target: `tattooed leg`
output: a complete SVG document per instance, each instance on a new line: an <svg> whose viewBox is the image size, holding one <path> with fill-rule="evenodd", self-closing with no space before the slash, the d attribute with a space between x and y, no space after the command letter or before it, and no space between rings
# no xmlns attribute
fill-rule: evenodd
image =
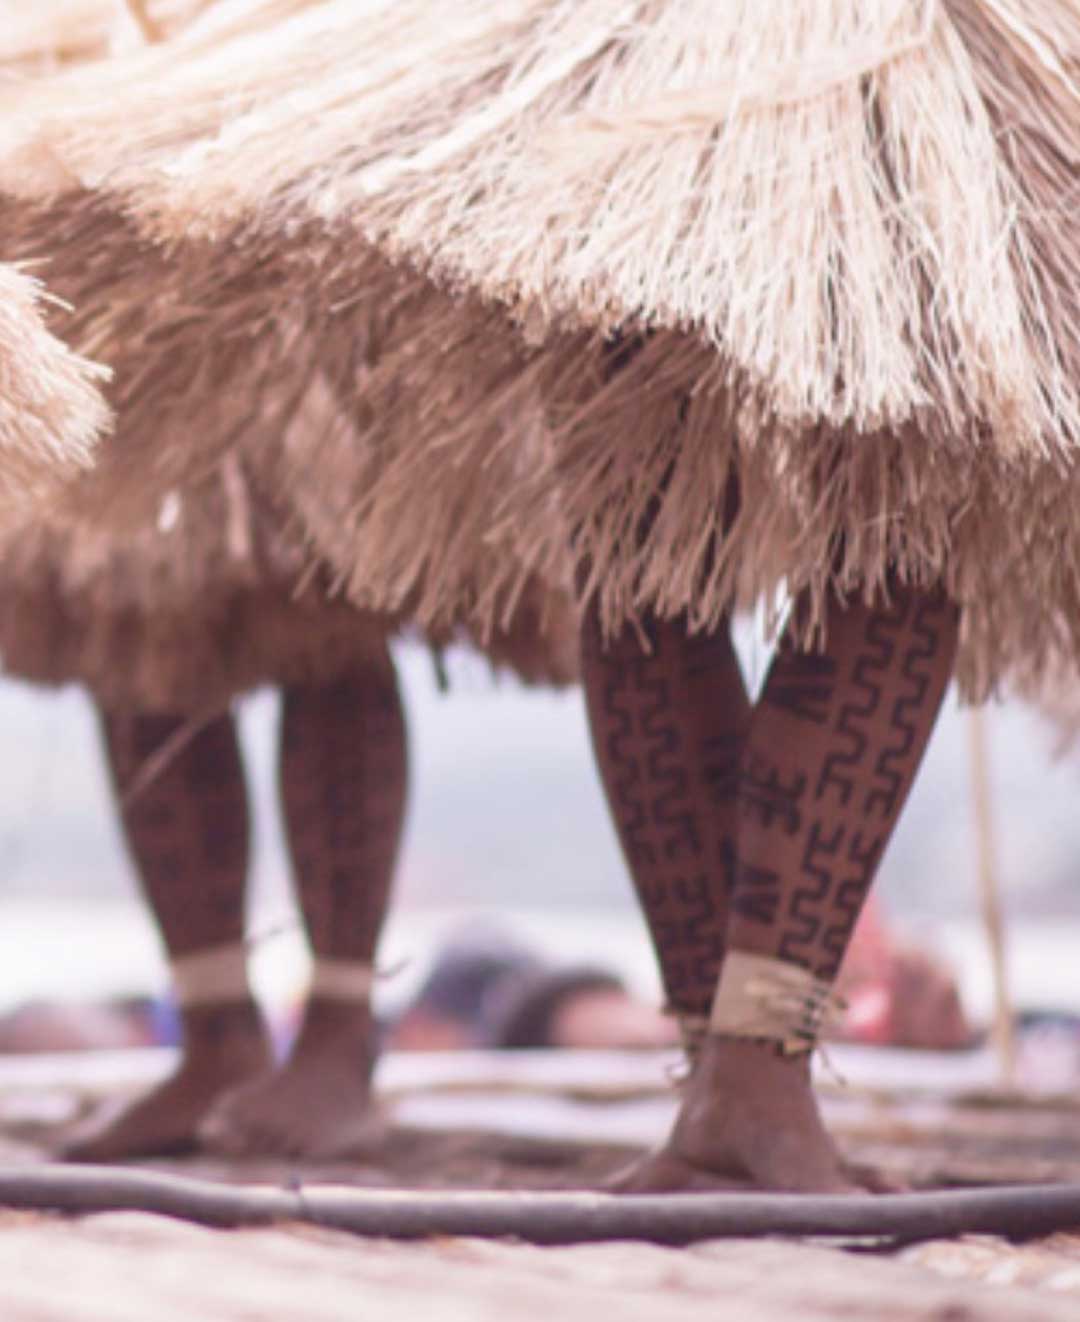
<svg viewBox="0 0 1080 1322"><path fill-rule="evenodd" d="M686 1094L665 1158L653 1176L684 1187L700 1178L738 1177L764 1187L824 1191L853 1187L819 1118L808 1075L814 1028L795 1016L784 1031L757 1038L745 994L760 998L763 982L808 976L826 990L836 976L854 925L916 773L951 675L958 613L942 594L897 587L888 606L834 605L829 612L827 650L816 656L781 646L751 723L740 783L735 877L726 961L713 1012L713 1028ZM765 979L746 976L747 955L767 958Z"/></svg>
<svg viewBox="0 0 1080 1322"><path fill-rule="evenodd" d="M628 628L612 640L603 641L596 613L590 609L582 630L582 671L594 751L622 848L655 946L668 1005L684 1025L705 1025L724 951L735 820L738 761L750 711L741 671L726 628L709 635L689 635L684 620L647 620L648 651L636 631Z"/></svg>
<svg viewBox="0 0 1080 1322"><path fill-rule="evenodd" d="M101 1162L191 1147L201 1120L222 1093L267 1068L270 1058L267 1038L247 983L243 952L245 883L248 857L248 814L243 772L232 719L225 714L198 732L126 806L122 796L146 762L184 723L180 717L102 713L101 722L111 775L131 856L166 947L181 1007L183 1054L179 1068L166 1082L116 1116L94 1122L91 1131L68 1145L64 1154L71 1159Z"/></svg>
<svg viewBox="0 0 1080 1322"><path fill-rule="evenodd" d="M387 652L384 666L321 689L290 689L285 693L282 735L281 788L299 894L315 961L312 987L301 1029L288 1062L277 1072L238 1091L218 1106L202 1132L214 1145L233 1152L260 1151L325 1156L352 1149L378 1131L370 1108L369 1082L376 1052L369 996L376 944L387 906L402 825L406 792L405 724L392 663Z"/></svg>

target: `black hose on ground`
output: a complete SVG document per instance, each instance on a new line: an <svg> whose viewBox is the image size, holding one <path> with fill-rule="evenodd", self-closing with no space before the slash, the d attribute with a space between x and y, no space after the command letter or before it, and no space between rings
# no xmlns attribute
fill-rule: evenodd
<svg viewBox="0 0 1080 1322"><path fill-rule="evenodd" d="M0 1207L80 1214L122 1210L151 1212L216 1227L259 1226L292 1221L334 1228L364 1236L403 1239L443 1236L509 1237L541 1245L629 1239L676 1246L713 1238L772 1236L856 1238L904 1243L968 1233L989 1233L1020 1240L1080 1226L1080 1185L1012 1186L973 1190L883 1195L706 1194L618 1195L566 1192L373 1191L347 1187L314 1185L289 1188L224 1184L166 1174L109 1167L55 1165L41 1168L0 1168Z"/></svg>

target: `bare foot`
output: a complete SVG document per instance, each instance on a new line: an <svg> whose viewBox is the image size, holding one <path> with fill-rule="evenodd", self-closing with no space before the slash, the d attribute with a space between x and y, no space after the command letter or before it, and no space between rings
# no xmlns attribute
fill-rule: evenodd
<svg viewBox="0 0 1080 1322"><path fill-rule="evenodd" d="M225 1154L236 1156L270 1155L321 1158L340 1156L371 1145L382 1132L382 1123L371 1103L370 1078L375 1056L373 1023L368 1007L321 999L309 1003L301 1031L287 1064L242 1086L220 1100L200 1127L199 1138L205 1145Z"/></svg>
<svg viewBox="0 0 1080 1322"><path fill-rule="evenodd" d="M108 1162L131 1157L171 1154L195 1147L199 1126L215 1102L237 1084L266 1070L272 1059L259 1012L251 1001L223 1005L192 1008L184 1013L184 1055L176 1072L151 1092L118 1110L113 1108L92 1118L88 1127L63 1144L57 1154L69 1161Z"/></svg>
<svg viewBox="0 0 1080 1322"><path fill-rule="evenodd" d="M821 1120L810 1082L809 1056L781 1057L769 1046L746 1040L708 1037L684 1091L681 1107L667 1145L615 1178L613 1186L618 1192L637 1193L685 1191L753 1186L760 1189L824 1193L860 1192L860 1185L845 1168Z"/></svg>

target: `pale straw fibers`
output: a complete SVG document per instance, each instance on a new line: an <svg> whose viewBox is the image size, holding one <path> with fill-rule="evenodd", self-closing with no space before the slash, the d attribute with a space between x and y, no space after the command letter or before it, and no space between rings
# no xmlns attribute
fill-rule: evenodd
<svg viewBox="0 0 1080 1322"><path fill-rule="evenodd" d="M787 586L820 604L829 584L873 594L891 569L920 582L942 579L964 607L963 680L978 692L1004 671L1035 668L1078 643L1080 532L1073 458L1080 439L1080 323L1075 185L1080 134L1080 7L1068 0L463 0L450 10L413 0L217 0L169 39L110 67L62 73L0 143L0 183L17 191L36 152L45 176L76 183L156 241L215 244L221 280L191 328L237 333L259 288L281 302L361 314L383 276L365 245L426 272L456 297L432 295L407 336L364 376L367 401L391 401L359 435L384 447L378 482L364 486L331 553L348 577L362 554L368 596L419 597L441 611L473 561L509 545L471 605L490 610L525 564L563 573L569 530L609 625L648 608L712 624L730 607ZM420 474L441 514L402 523ZM739 516L726 531L722 513L731 473L741 489ZM625 349L614 364L599 337L615 331ZM536 398L543 398L549 433L535 436ZM494 463L511 479L476 487ZM433 563L444 577L425 596ZM454 541L455 516L473 529Z"/></svg>
<svg viewBox="0 0 1080 1322"><path fill-rule="evenodd" d="M46 298L42 285L27 272L9 264L0 264L0 512L5 516L52 493L61 479L69 479L90 464L96 439L108 423L108 412L99 390L107 373L76 355L47 330L41 307Z"/></svg>
<svg viewBox="0 0 1080 1322"><path fill-rule="evenodd" d="M378 352L367 318L327 318L326 307L344 292L302 243L291 256L307 275L294 279L289 262L270 262L266 278L231 280L226 250L204 242L168 251L140 236L135 224L55 158L16 146L6 160L19 195L8 204L7 233L21 254L47 262L51 278L71 302L60 320L73 342L93 346L115 366L116 430L93 477L75 486L55 527L28 527L0 543L0 643L9 671L44 682L82 681L110 705L191 710L194 702L219 704L256 682L323 681L357 664L402 618L381 602L379 616L326 600L326 577L295 513L304 508L303 471L289 472L287 458L350 434L344 477L361 487L372 470L373 450L356 443L330 383ZM104 91L158 56L156 45L115 55L116 5L82 6L80 51L90 51L96 32L102 49L81 65L61 54L77 45L47 7L39 10L38 45L20 28L19 62L36 76L11 83L9 141L33 144L34 107L61 105L66 80L80 78ZM485 638L486 655L529 680L566 682L575 675L576 659L567 599L523 577L514 581L514 619ZM155 6L147 16L168 46L207 4ZM470 594L466 584L455 610L429 620L428 641L477 640L462 624ZM382 336L395 324L393 301L371 287ZM308 306L291 298L317 268L320 279ZM398 278L381 262L377 265L386 295ZM265 491L273 475L281 500L270 502Z"/></svg>
<svg viewBox="0 0 1080 1322"><path fill-rule="evenodd" d="M130 496L140 498L124 525L42 517L40 510L0 537L0 648L7 673L44 683L82 682L108 707L200 713L222 709L236 694L261 683L321 683L385 662L385 641L394 621L327 600L298 532L289 533L286 517L256 488L234 442L259 411L251 398L265 368L252 325L241 349L231 353L227 340L194 353L190 334L175 347L167 332L178 323L184 263L168 263L119 216L105 211L86 190L72 190L41 212L27 205L8 206L7 243L49 269L57 284L78 297L79 305L60 309L56 318L79 344L92 345L120 361L118 438L106 448L107 461L88 483L117 497L118 475L134 467ZM116 5L55 2L15 15L2 32L12 103L20 86L77 60L102 59L126 40ZM156 364L151 403L144 411L145 361ZM159 500L169 481L169 455L184 483ZM73 507L87 501L87 482L70 488ZM295 398L288 412L298 427L305 414ZM95 296L100 281L110 299Z"/></svg>

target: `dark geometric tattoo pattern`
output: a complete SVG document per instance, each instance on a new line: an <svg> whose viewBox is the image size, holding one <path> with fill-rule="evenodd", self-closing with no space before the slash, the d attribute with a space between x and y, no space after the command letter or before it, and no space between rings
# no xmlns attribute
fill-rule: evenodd
<svg viewBox="0 0 1080 1322"><path fill-rule="evenodd" d="M385 912L401 829L406 786L404 718L389 655L385 665L326 688L293 688L284 693L281 766L282 799L301 906L315 953L334 958L370 961ZM185 717L102 713L102 725L112 778L119 801L152 756L174 737L178 746L161 768L122 809L122 821L138 876L172 958L244 939L249 826L246 788L234 720L227 712L183 740Z"/></svg>
<svg viewBox="0 0 1080 1322"><path fill-rule="evenodd" d="M362 961L372 960L388 904L404 816L407 775L405 722L395 677L388 658L386 670L370 670L323 688L289 688L283 695L280 774L282 800L300 905L314 953L329 958Z"/></svg>
<svg viewBox="0 0 1080 1322"><path fill-rule="evenodd" d="M690 637L684 620L648 622L648 652L633 629L604 644L594 615L588 614L583 632L583 674L594 746L616 828L657 951L668 1004L680 1011L699 1015L708 1011L722 960L733 859L733 835L739 761L748 708L742 679L727 633Z"/></svg>
<svg viewBox="0 0 1080 1322"><path fill-rule="evenodd" d="M814 657L782 648L767 680L744 759L739 808L739 848L735 866L732 943L802 966L827 981L836 975L858 915L911 784L948 682L956 634L956 611L943 595L896 587L889 606L873 609L856 603L832 612L826 654Z"/></svg>
<svg viewBox="0 0 1080 1322"><path fill-rule="evenodd" d="M249 828L246 788L235 726L228 712L204 725L184 741L186 719L180 716L101 712L100 717L112 783L121 811L123 829L140 884L149 902L170 955L174 957L243 939ZM124 795L151 758L175 737L178 747L129 803Z"/></svg>
<svg viewBox="0 0 1080 1322"><path fill-rule="evenodd" d="M762 694L762 701L787 713L797 719L821 725L828 719L829 709L836 677L836 664L832 657L815 654L799 654L781 646L770 669L769 684Z"/></svg>

